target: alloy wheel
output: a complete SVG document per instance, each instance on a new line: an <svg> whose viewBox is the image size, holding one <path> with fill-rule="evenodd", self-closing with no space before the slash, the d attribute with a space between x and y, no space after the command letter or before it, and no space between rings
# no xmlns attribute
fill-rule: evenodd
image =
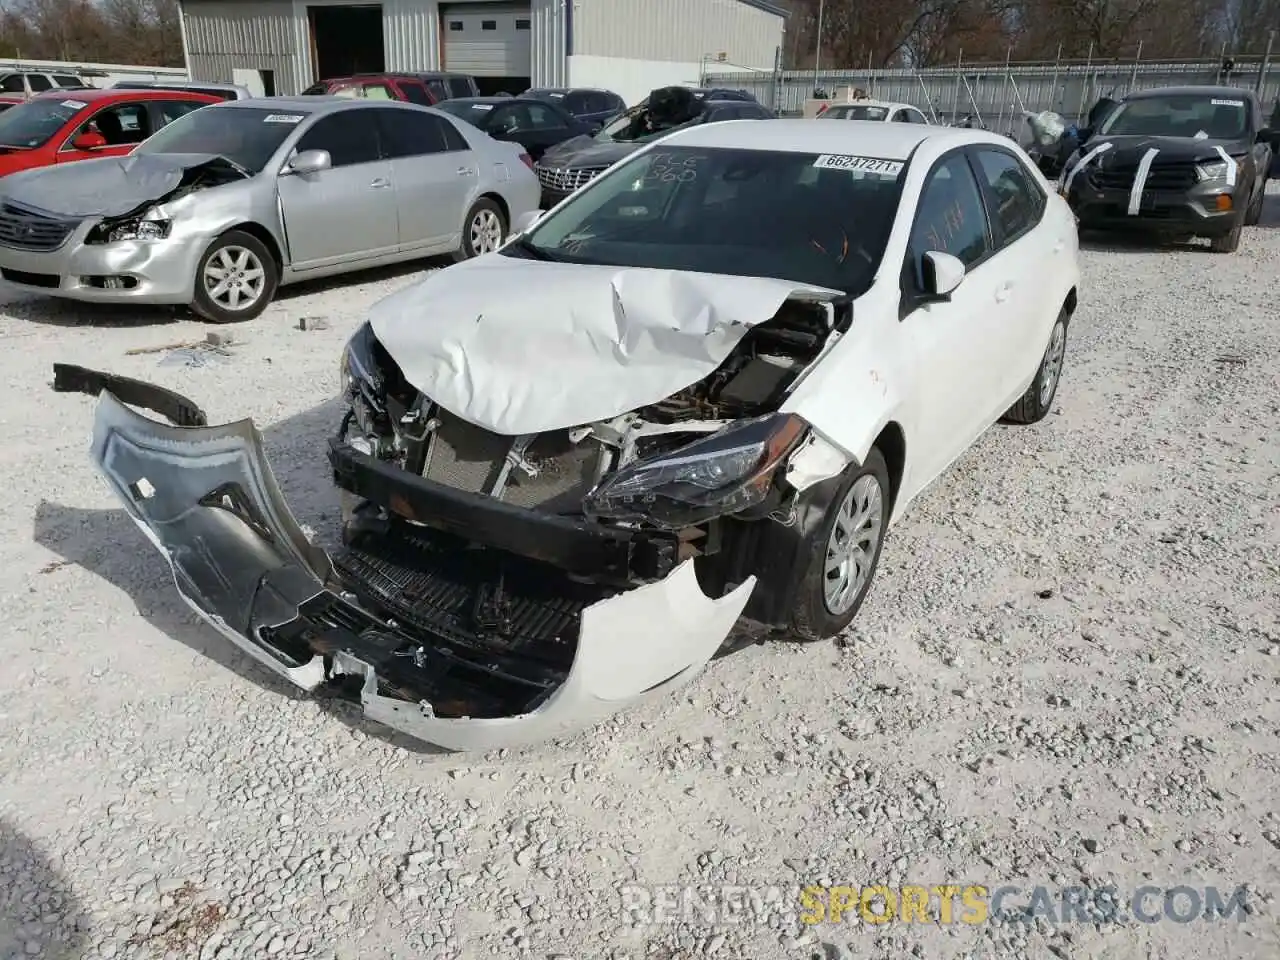
<svg viewBox="0 0 1280 960"><path fill-rule="evenodd" d="M244 247L229 245L221 248L207 259L203 272L204 288L210 300L223 309L235 312L246 310L256 304L263 296L266 280L266 272L262 263L254 252Z"/></svg>
<svg viewBox="0 0 1280 960"><path fill-rule="evenodd" d="M867 474L856 480L840 506L827 543L824 571L824 600L828 611L834 616L841 616L851 609L870 577L883 531L884 496L875 475Z"/></svg>

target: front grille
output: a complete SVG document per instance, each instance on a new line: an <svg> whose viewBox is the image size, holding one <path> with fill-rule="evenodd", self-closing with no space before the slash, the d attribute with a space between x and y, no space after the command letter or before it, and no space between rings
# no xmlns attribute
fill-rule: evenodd
<svg viewBox="0 0 1280 960"><path fill-rule="evenodd" d="M606 169L605 166L566 168L545 167L539 164L534 167L542 188L562 193L570 193L580 188Z"/></svg>
<svg viewBox="0 0 1280 960"><path fill-rule="evenodd" d="M78 221L64 219L43 214L6 203L0 206L0 245L27 250L48 251L55 250L63 244L75 228Z"/></svg>
<svg viewBox="0 0 1280 960"><path fill-rule="evenodd" d="M1145 190L1162 191L1182 191L1194 186L1198 181L1194 165L1189 163L1178 162L1165 164L1153 164L1148 174L1145 186ZM1091 179L1095 186L1107 189L1132 189L1137 174L1137 164L1125 164L1093 169Z"/></svg>
<svg viewBox="0 0 1280 960"><path fill-rule="evenodd" d="M516 449L517 440L486 431L441 410L438 414L441 424L433 433L427 451L424 475L427 479L455 489L492 496L496 489L499 500L526 508L538 508L557 513L569 513L580 509L582 499L595 483L603 452L599 445L590 441L574 444L570 442L568 431L554 431L538 435L525 448L519 459L537 470L533 476L519 464L512 465L498 490L508 455Z"/></svg>

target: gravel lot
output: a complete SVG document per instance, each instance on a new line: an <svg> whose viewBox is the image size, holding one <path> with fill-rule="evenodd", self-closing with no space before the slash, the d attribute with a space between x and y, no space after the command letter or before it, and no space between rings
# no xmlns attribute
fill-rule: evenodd
<svg viewBox="0 0 1280 960"><path fill-rule="evenodd" d="M1264 221L1231 257L1198 250L1090 249L1057 414L1035 428L995 427L916 507L888 542L875 589L851 636L836 645L756 645L716 663L688 692L571 741L509 755L441 756L395 741L345 707L293 695L197 622L177 596L166 566L116 506L85 455L94 402L49 391L53 361L92 364L182 389L218 420L253 416L265 430L278 476L299 516L322 540L334 536L339 511L326 479L322 440L335 424L338 349L373 300L417 278L417 269L290 291L262 319L231 332L245 341L214 366L179 367L136 349L203 339L208 327L162 312L124 313L25 299L0 284L3 404L5 654L0 690L0 957L382 958L529 957L1051 957L1280 957L1273 892L1280 888L1280 377L1280 193L1274 184ZM622 884L792 885L831 884L1141 885L1250 886L1249 919L1183 924L801 925L794 893L734 924L639 923L622 909ZM301 317L327 322L303 333Z"/></svg>

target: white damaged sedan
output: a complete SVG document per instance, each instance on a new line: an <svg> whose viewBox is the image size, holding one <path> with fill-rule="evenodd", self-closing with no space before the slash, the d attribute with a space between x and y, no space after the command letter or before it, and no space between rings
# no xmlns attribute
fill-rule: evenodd
<svg viewBox="0 0 1280 960"><path fill-rule="evenodd" d="M1075 220L1016 145L981 131L910 125L778 121L711 124L678 131L621 162L496 252L437 272L380 302L344 351L342 387L348 408L328 451L335 481L348 500L342 550L330 556L309 542L285 506L252 422L213 426L190 400L150 385L68 365L55 368L55 389L100 394L92 454L129 513L171 564L180 594L214 627L270 669L309 691L322 686L360 702L370 718L447 749L487 749L556 737L690 681L720 648L741 616L803 640L831 637L848 626L868 592L887 530L917 495L997 420L1033 424L1053 403L1079 283ZM135 406L161 413L172 426L140 415Z"/></svg>

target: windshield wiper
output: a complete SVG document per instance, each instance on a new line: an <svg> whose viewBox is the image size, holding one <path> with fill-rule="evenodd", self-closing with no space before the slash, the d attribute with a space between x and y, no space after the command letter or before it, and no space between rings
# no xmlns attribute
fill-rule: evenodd
<svg viewBox="0 0 1280 960"><path fill-rule="evenodd" d="M537 260L551 262L562 262L557 257L545 249L532 244L526 237L520 236L513 241L512 246L527 254L531 258Z"/></svg>

